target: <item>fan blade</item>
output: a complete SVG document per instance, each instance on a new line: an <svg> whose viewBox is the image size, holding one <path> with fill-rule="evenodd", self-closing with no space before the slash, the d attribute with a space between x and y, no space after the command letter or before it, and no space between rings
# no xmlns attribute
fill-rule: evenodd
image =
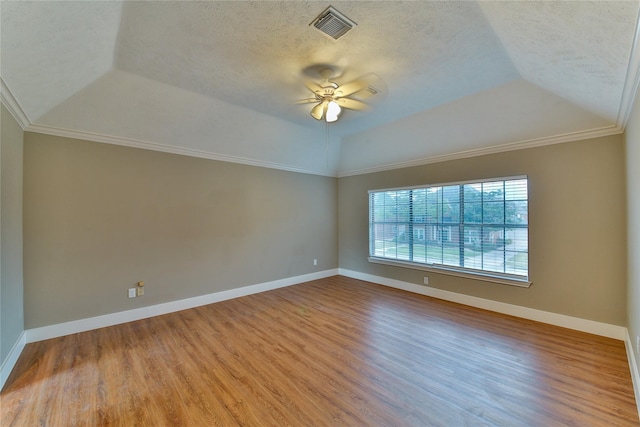
<svg viewBox="0 0 640 427"><path fill-rule="evenodd" d="M368 87L368 82L361 80L354 80L338 87L334 93L334 97L338 98L341 97L345 97L358 92L362 91Z"/></svg>
<svg viewBox="0 0 640 427"><path fill-rule="evenodd" d="M312 117L316 119L317 120L321 120L324 116L328 105L328 101L324 101L313 107L310 113Z"/></svg>
<svg viewBox="0 0 640 427"><path fill-rule="evenodd" d="M366 111L372 109L369 105L363 102L354 99L346 98L338 98L333 100L343 108L354 110Z"/></svg>
<svg viewBox="0 0 640 427"><path fill-rule="evenodd" d="M320 101L322 101L317 98L307 98L305 99L301 99L295 102L295 104L304 104L320 102Z"/></svg>
<svg viewBox="0 0 640 427"><path fill-rule="evenodd" d="M308 80L304 81L304 82L305 87L310 91L315 94L316 93L322 93L323 91L323 87L312 81Z"/></svg>
<svg viewBox="0 0 640 427"><path fill-rule="evenodd" d="M368 73L356 79L355 81L366 83L366 87L357 92L355 92L349 97L359 100L367 100L365 101L370 104L373 102L377 103L386 99L388 90L384 81L377 75L373 73Z"/></svg>

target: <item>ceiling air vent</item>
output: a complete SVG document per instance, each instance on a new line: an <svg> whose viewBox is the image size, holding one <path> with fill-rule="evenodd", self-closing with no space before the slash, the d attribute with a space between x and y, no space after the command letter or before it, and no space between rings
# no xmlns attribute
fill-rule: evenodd
<svg viewBox="0 0 640 427"><path fill-rule="evenodd" d="M339 12L331 6L330 6L309 24L312 25L324 33L337 40L338 39L350 30L357 24Z"/></svg>

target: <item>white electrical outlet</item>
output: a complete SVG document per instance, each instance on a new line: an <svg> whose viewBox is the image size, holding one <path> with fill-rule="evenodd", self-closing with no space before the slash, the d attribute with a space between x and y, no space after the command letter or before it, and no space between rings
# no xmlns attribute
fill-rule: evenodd
<svg viewBox="0 0 640 427"><path fill-rule="evenodd" d="M136 288L129 288L128 291L128 298L135 298L136 296Z"/></svg>
<svg viewBox="0 0 640 427"><path fill-rule="evenodd" d="M424 276L423 281L424 284L427 285L429 284L429 280L428 276Z"/></svg>
<svg viewBox="0 0 640 427"><path fill-rule="evenodd" d="M640 354L640 336L636 336L636 353Z"/></svg>
<svg viewBox="0 0 640 427"><path fill-rule="evenodd" d="M313 265L316 266L317 266L318 262L317 259L314 259L313 261Z"/></svg>

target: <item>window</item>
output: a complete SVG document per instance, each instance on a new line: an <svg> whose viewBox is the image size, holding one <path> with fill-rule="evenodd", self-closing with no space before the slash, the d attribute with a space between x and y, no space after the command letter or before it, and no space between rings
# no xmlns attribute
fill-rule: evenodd
<svg viewBox="0 0 640 427"><path fill-rule="evenodd" d="M528 282L528 177L512 177L471 182L451 183L429 186L369 191L369 227L370 261L405 265L418 268L425 267L465 275L472 274L488 280L500 279L504 282Z"/></svg>

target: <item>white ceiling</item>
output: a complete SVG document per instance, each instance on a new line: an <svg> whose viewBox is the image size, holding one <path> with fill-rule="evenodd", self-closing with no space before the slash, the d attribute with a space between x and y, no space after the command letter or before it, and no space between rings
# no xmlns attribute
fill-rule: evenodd
<svg viewBox="0 0 640 427"><path fill-rule="evenodd" d="M27 130L317 174L341 176L386 168L622 132L637 83L638 68L634 42L639 6L638 1L584 2L466 2L220 1L198 2L4 1L0 2L2 99ZM335 64L342 73L335 79L339 84L372 72L383 81L384 94L374 96L372 112L346 111L338 122L327 127L309 116L310 105L295 105L295 100L310 96L303 84L303 70L314 64ZM330 4L358 24L337 42L308 24Z"/></svg>

